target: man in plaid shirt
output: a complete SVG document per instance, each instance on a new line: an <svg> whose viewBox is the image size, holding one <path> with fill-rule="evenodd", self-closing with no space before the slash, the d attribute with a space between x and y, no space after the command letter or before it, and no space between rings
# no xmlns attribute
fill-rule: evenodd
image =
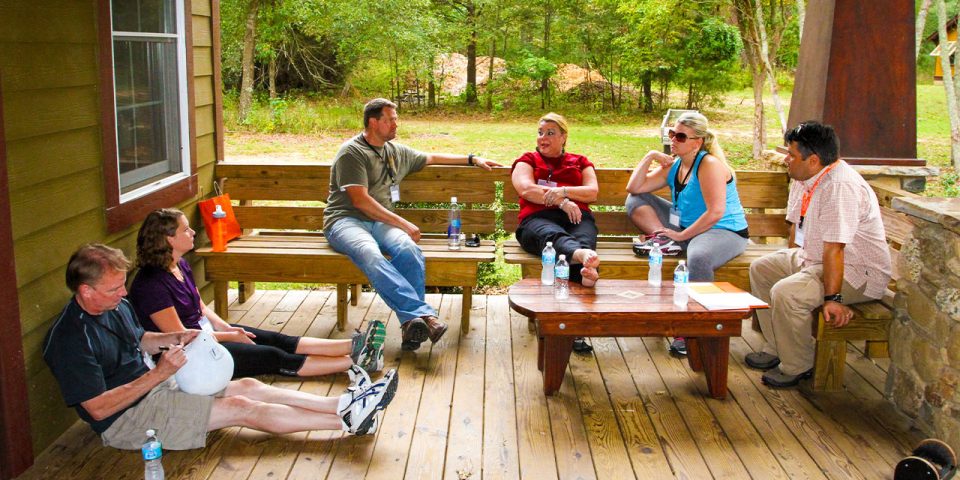
<svg viewBox="0 0 960 480"><path fill-rule="evenodd" d="M791 225L790 247L765 256L752 263L750 270L751 293L770 304L771 308L757 312L765 342L759 351L748 354L745 359L748 366L766 371L761 378L766 385L777 387L794 387L802 379L812 376L815 353L815 340L811 333L811 313L821 306L825 321L837 327L845 326L854 314L847 305L882 298L891 276L891 262L876 194L859 173L838 157L838 139L833 127L809 120L783 135L788 151L785 161L792 180L786 218Z"/></svg>

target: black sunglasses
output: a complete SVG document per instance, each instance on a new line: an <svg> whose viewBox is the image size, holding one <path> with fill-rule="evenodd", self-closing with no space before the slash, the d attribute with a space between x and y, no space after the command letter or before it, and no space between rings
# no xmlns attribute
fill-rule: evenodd
<svg viewBox="0 0 960 480"><path fill-rule="evenodd" d="M689 139L697 139L703 137L695 137L689 136L682 132L677 132L671 128L668 132L668 136L670 139L674 139L679 143L685 143Z"/></svg>

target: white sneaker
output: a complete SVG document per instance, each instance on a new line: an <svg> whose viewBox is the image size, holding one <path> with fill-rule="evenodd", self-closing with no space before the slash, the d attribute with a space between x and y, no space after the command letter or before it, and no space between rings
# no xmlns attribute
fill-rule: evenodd
<svg viewBox="0 0 960 480"><path fill-rule="evenodd" d="M354 364L347 371L350 380L350 384L347 390L362 390L367 388L373 383L366 371L358 365Z"/></svg>
<svg viewBox="0 0 960 480"><path fill-rule="evenodd" d="M337 410L342 422L343 429L355 435L364 435L375 431L377 423L376 416L378 412L383 410L393 399L398 385L398 378L395 370L391 369L378 381L364 388L359 387L348 391L340 397Z"/></svg>

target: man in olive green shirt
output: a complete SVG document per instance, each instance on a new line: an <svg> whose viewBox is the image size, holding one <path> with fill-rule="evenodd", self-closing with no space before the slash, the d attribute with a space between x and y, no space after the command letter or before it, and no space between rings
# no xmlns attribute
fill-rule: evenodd
<svg viewBox="0 0 960 480"><path fill-rule="evenodd" d="M327 206L324 212L324 232L333 249L347 255L365 274L386 304L397 314L403 334L402 350L416 350L427 338L436 343L447 330L447 325L437 319L437 311L425 302L425 261L421 250L417 245L421 237L419 228L394 212L394 203L400 201L400 183L405 176L432 164L477 166L488 171L501 164L474 155L428 154L389 141L396 137L398 118L395 104L379 97L367 103L364 109L364 131L341 146L332 165Z"/></svg>

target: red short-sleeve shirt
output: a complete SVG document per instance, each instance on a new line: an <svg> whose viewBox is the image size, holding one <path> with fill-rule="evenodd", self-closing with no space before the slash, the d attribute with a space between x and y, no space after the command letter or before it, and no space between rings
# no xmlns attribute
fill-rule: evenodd
<svg viewBox="0 0 960 480"><path fill-rule="evenodd" d="M586 157L565 152L561 157L550 158L541 156L539 152L527 152L514 162L512 168L515 168L518 163L527 163L534 169L534 182L541 180L556 182L558 187L567 187L583 186L583 169L595 167ZM560 208L556 206L550 207L530 202L520 197L519 202L520 209L518 218L521 222L528 216L537 212L549 209ZM586 203L576 202L581 210L591 211Z"/></svg>

